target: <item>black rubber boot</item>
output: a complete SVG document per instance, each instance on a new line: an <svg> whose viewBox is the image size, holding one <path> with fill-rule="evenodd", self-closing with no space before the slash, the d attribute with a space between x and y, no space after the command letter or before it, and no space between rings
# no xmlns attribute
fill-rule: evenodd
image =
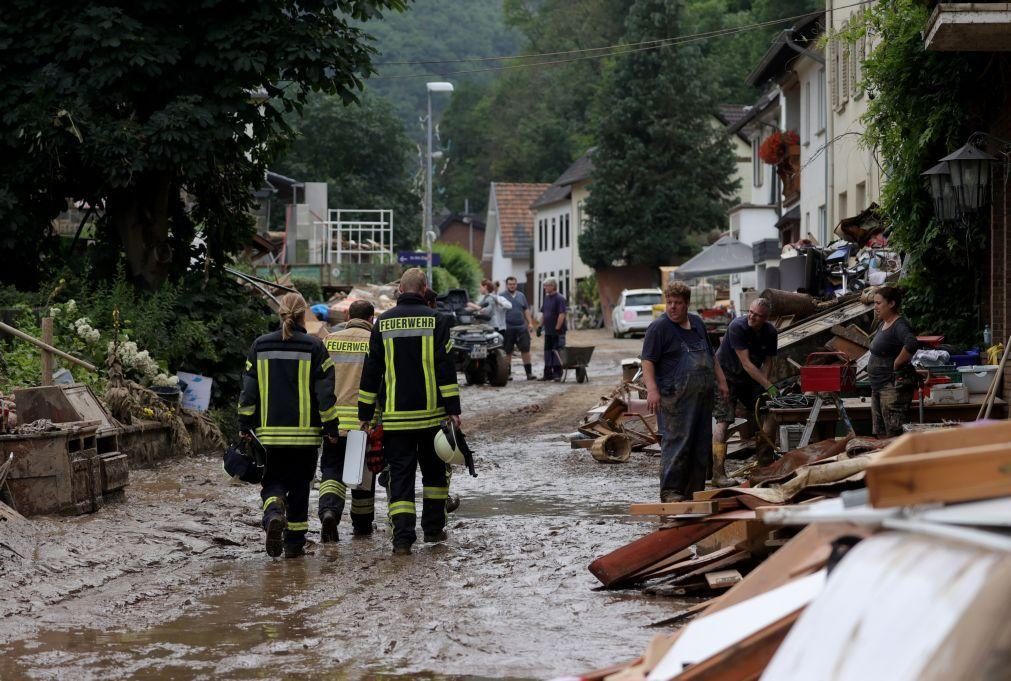
<svg viewBox="0 0 1011 681"><path fill-rule="evenodd" d="M319 513L322 527L321 532L321 543L335 543L339 541L338 527L338 514L332 509L325 509Z"/></svg>
<svg viewBox="0 0 1011 681"><path fill-rule="evenodd" d="M269 517L265 524L266 535L265 542L266 553L271 557L277 557L281 555L283 548L283 531L285 527L285 520L283 514L275 513Z"/></svg>
<svg viewBox="0 0 1011 681"><path fill-rule="evenodd" d="M426 533L424 536L424 542L429 543L436 543L440 542L447 541L448 536L445 530L442 530L436 533L428 534Z"/></svg>

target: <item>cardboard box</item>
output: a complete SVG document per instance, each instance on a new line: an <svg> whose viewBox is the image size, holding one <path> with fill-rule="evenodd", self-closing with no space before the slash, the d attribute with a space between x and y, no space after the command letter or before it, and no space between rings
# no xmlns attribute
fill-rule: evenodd
<svg viewBox="0 0 1011 681"><path fill-rule="evenodd" d="M999 422L936 431L905 434L874 455L866 471L866 482L872 506L879 508L934 502L962 502L1011 495L1011 422Z"/></svg>

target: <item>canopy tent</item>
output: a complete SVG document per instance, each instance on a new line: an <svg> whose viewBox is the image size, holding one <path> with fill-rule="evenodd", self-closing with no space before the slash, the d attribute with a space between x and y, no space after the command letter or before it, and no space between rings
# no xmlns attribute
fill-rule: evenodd
<svg viewBox="0 0 1011 681"><path fill-rule="evenodd" d="M730 236L724 236L676 269L673 276L678 279L687 279L751 271L754 267L752 247Z"/></svg>

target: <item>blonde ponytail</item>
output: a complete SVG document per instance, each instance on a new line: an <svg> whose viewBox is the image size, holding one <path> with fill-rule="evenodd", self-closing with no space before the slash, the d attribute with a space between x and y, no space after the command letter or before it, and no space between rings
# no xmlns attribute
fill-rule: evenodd
<svg viewBox="0 0 1011 681"><path fill-rule="evenodd" d="M288 340L294 335L294 326L299 325L304 326L305 315L307 308L305 301L301 294L293 292L286 294L281 298L278 313L282 322L282 340Z"/></svg>

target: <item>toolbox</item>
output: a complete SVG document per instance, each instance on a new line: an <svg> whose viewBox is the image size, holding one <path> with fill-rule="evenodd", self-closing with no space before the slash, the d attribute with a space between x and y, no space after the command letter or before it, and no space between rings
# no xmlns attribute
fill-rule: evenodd
<svg viewBox="0 0 1011 681"><path fill-rule="evenodd" d="M811 392L815 393L826 392L834 393L851 392L855 390L855 367L846 354L841 352L816 352L808 355L805 365L801 369L801 390L806 393Z"/></svg>

